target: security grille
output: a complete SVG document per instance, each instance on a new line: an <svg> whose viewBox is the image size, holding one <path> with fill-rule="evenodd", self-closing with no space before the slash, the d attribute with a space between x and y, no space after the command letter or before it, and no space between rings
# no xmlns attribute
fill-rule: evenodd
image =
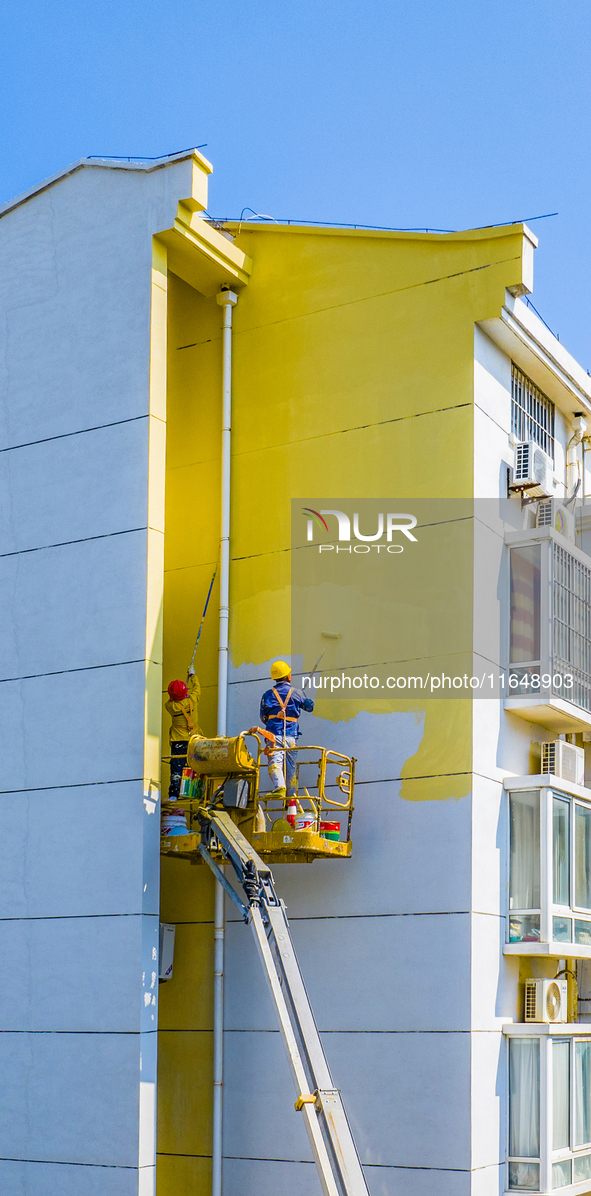
<svg viewBox="0 0 591 1196"><path fill-rule="evenodd" d="M555 410L554 403L512 362L512 395L511 414L512 432L519 442L534 440L554 461L554 428Z"/></svg>
<svg viewBox="0 0 591 1196"><path fill-rule="evenodd" d="M569 674L573 676L573 686L568 696L576 705L591 711L591 570L554 542L553 547L553 619L554 629L553 674L563 677ZM563 687L554 686L554 691L564 697L567 693Z"/></svg>

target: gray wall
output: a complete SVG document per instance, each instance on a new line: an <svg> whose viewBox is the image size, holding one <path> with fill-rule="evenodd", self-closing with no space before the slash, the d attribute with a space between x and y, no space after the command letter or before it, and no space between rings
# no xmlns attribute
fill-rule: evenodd
<svg viewBox="0 0 591 1196"><path fill-rule="evenodd" d="M0 215L0 797L0 1073L0 1189L5 1196L104 1196L153 1192L156 1056L157 966L159 851L159 815L144 803L144 695L145 691L151 234L172 223L178 199L191 194L186 161L152 171L90 167L76 171Z"/></svg>

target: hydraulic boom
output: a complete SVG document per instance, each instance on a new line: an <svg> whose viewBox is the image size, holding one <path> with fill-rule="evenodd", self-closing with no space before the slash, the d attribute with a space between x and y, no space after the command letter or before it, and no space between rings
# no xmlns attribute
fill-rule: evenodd
<svg viewBox="0 0 591 1196"><path fill-rule="evenodd" d="M334 1087L292 942L284 904L276 893L271 871L225 811L201 807L199 813L201 836L199 851L247 922L251 924L275 1005L297 1095L295 1108L302 1113L325 1196L370 1196L339 1091ZM221 851L233 868L244 891L246 904L241 898L210 854L210 850Z"/></svg>

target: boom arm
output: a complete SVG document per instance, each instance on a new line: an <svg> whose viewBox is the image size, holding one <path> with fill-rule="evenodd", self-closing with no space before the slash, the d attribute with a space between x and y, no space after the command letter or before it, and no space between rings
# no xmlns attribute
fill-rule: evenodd
<svg viewBox="0 0 591 1196"><path fill-rule="evenodd" d="M334 1086L291 940L284 904L275 892L272 873L225 811L202 808L199 812L201 835L200 852L240 910L245 921L251 924L275 1005L297 1095L295 1109L302 1112L325 1196L370 1196L339 1092ZM232 866L244 890L249 905L244 904L211 856L210 849L218 846Z"/></svg>

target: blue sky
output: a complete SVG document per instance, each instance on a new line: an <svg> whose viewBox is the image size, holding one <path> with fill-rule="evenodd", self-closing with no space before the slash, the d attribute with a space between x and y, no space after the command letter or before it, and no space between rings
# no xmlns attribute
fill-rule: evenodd
<svg viewBox="0 0 591 1196"><path fill-rule="evenodd" d="M547 323L586 368L591 368L589 191L591 6L588 0L483 0L339 1L209 5L181 0L105 0L92 6L69 0L3 0L0 26L0 203L83 155L100 154L153 156L202 143L215 168L209 189L213 215L237 215L245 205L276 217L457 230L559 211L558 217L531 223L540 240L533 301Z"/></svg>

